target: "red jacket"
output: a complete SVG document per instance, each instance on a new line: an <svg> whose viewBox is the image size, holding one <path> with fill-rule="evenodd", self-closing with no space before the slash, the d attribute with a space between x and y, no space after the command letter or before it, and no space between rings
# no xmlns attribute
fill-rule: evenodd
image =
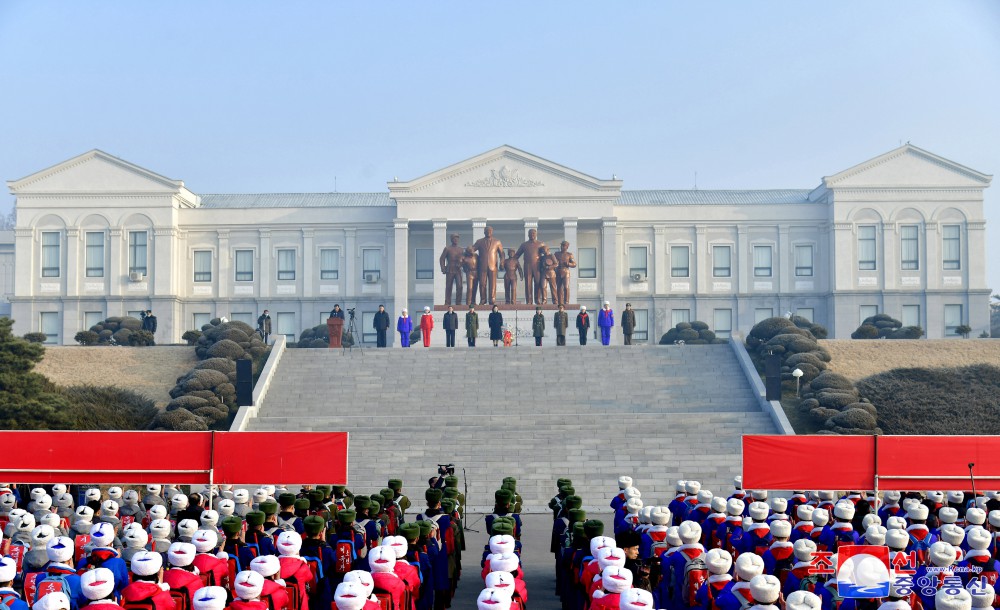
<svg viewBox="0 0 1000 610"><path fill-rule="evenodd" d="M206 575L211 573L215 581L208 583L211 585L224 587L228 589L228 579L229 573L228 562L212 554L202 553L195 556L192 565L197 568L201 575Z"/></svg>
<svg viewBox="0 0 1000 610"><path fill-rule="evenodd" d="M279 558L281 568L278 576L285 581L287 585L292 585L293 581L299 592L299 596L302 601L301 607L291 609L294 610L303 610L308 608L308 597L306 585L313 580L313 574L307 563L301 557L294 557L284 556Z"/></svg>
<svg viewBox="0 0 1000 610"><path fill-rule="evenodd" d="M425 331L431 331L434 326L434 322L432 314L423 314L420 321L420 328Z"/></svg>
<svg viewBox="0 0 1000 610"><path fill-rule="evenodd" d="M268 610L267 602L261 601L245 601L236 599L227 608L227 610Z"/></svg>
<svg viewBox="0 0 1000 610"><path fill-rule="evenodd" d="M155 610L175 610L176 605L173 599L167 591L157 583L145 581L137 581L125 587L122 591L123 606L127 606L131 602L142 602L148 600L152 600Z"/></svg>
<svg viewBox="0 0 1000 610"><path fill-rule="evenodd" d="M404 561L397 561L394 567L394 571L404 582L411 594L411 598L415 600L419 597L420 583L419 573L416 567Z"/></svg>
<svg viewBox="0 0 1000 610"><path fill-rule="evenodd" d="M261 600L266 602L270 600L269 606L275 610L290 610L289 607L290 602L288 594L285 588L273 580L265 578L261 596Z"/></svg>
<svg viewBox="0 0 1000 610"><path fill-rule="evenodd" d="M372 573L374 585L374 591L377 593L383 592L389 594L392 601L392 606L393 610L406 610L405 605L406 585L402 579L392 573Z"/></svg>
<svg viewBox="0 0 1000 610"><path fill-rule="evenodd" d="M186 593L190 606L193 607L193 601L196 591L202 587L203 585L200 577L192 572L179 568L172 568L165 571L163 579L163 582L169 586L171 590L182 590Z"/></svg>

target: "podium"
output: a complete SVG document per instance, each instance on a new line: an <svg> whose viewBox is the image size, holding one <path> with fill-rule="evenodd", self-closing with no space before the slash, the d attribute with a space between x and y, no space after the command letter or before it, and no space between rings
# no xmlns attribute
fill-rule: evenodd
<svg viewBox="0 0 1000 610"><path fill-rule="evenodd" d="M344 318L334 317L330 317L327 321L328 334L329 338L329 348L341 348L344 322Z"/></svg>

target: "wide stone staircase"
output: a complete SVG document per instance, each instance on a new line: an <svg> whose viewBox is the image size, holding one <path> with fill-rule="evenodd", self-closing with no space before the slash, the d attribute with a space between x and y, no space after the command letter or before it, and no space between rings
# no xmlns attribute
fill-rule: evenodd
<svg viewBox="0 0 1000 610"><path fill-rule="evenodd" d="M384 487L388 478L401 478L415 506L421 506L427 479L435 474L438 463L454 463L470 508L489 510L503 476L516 476L526 512L542 510L555 492L556 478L569 477L587 507L605 509L621 474L632 475L646 503L666 503L672 495L674 481L682 477L700 480L705 488L728 494L741 466L740 434L775 433L771 420L760 409L729 345L694 346L570 347L556 349L479 347L475 349L418 348L353 351L306 349L286 349L257 418L247 428L256 431L349 431L349 486L353 491L370 493Z"/></svg>

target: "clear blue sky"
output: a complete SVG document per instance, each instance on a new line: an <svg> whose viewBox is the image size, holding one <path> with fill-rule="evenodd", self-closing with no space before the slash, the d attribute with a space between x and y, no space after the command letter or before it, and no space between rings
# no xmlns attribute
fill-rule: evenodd
<svg viewBox="0 0 1000 610"><path fill-rule="evenodd" d="M999 178L986 195L990 262L1000 255L1000 1L661 2L249 2L64 2L7 0L0 3L0 178L16 179L96 147L170 177L182 179L197 193L333 191L369 191L384 191L386 180L412 178L506 143L599 177L620 176L628 188L691 188L697 171L699 188L813 188L826 176L908 142ZM990 263L993 289L1000 289L1000 263ZM0 212L9 209L14 199L3 189Z"/></svg>

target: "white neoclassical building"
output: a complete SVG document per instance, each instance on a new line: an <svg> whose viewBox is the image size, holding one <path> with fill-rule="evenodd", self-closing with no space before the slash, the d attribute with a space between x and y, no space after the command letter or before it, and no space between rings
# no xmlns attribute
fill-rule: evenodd
<svg viewBox="0 0 1000 610"><path fill-rule="evenodd" d="M55 343L71 343L75 333L106 317L153 309L159 319L158 341L172 343L217 315L252 323L263 309L270 309L275 332L295 339L302 330L323 322L334 303L356 308L364 341L375 342L370 320L381 303L395 318L404 306L412 311L444 303L444 282L437 259L453 232L468 246L490 225L506 248L519 246L533 227L553 249L566 238L579 261L570 281L570 302L594 308L608 299L619 312L629 301L637 313L637 342L653 342L677 321L704 320L720 335L748 330L760 319L793 311L828 327L832 337L847 338L863 319L879 311L924 328L929 338L944 337L965 323L976 333L989 329L983 201L991 177L908 144L828 177L813 189L751 190L625 190L621 179L599 179L505 145L411 181L393 181L379 193L196 194L177 181L96 150L7 184L16 198L16 229L0 235L3 296L19 332L42 331ZM524 324L531 312L507 313Z"/></svg>

